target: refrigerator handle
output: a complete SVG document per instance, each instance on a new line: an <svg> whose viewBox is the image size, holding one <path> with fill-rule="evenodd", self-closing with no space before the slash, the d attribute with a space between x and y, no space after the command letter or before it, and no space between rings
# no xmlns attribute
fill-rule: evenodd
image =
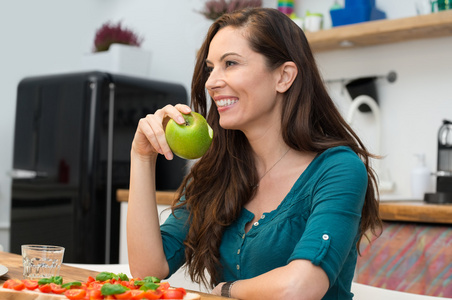
<svg viewBox="0 0 452 300"><path fill-rule="evenodd" d="M37 171L31 170L18 169L14 169L10 171L9 170L8 175L13 179L34 179L40 177L38 178L48 177L48 174L44 172Z"/></svg>

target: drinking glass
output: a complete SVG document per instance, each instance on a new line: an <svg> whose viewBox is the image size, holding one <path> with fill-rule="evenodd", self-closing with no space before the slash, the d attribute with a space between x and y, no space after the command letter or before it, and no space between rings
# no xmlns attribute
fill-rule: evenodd
<svg viewBox="0 0 452 300"><path fill-rule="evenodd" d="M65 248L60 246L46 245L22 245L21 248L22 252L23 264L23 275L24 279L33 279L48 278L54 276L58 276L60 271L61 264L63 259Z"/></svg>

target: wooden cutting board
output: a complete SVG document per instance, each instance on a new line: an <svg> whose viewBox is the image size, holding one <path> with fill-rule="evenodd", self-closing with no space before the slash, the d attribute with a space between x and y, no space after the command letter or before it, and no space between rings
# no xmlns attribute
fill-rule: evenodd
<svg viewBox="0 0 452 300"><path fill-rule="evenodd" d="M11 279L23 279L23 272L22 257L19 255L0 251L0 264L6 266L8 269L8 273L0 277L0 300L57 300L68 299L64 296L52 294L47 294L31 291L19 291L19 292L8 289L4 289L1 287L6 280ZM81 281L81 282L86 281L89 276L96 277L99 272L65 265L63 264L60 270L60 274L63 278L64 282ZM193 300L197 299L204 300L217 299L215 300L226 299L230 299L209 294L188 292L186 299Z"/></svg>
<svg viewBox="0 0 452 300"><path fill-rule="evenodd" d="M3 300L61 300L68 299L64 295L48 294L32 291L28 291L24 290L20 291L16 291L9 289L5 289L0 286L0 299ZM201 300L201 296L195 293L187 292L183 300Z"/></svg>
<svg viewBox="0 0 452 300"><path fill-rule="evenodd" d="M32 291L16 291L9 289L0 288L0 299L5 300L60 300L67 299L64 295L48 294L41 293Z"/></svg>

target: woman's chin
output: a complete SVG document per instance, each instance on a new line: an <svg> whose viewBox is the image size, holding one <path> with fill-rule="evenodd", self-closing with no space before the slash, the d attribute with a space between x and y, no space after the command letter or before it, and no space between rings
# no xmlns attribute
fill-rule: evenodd
<svg viewBox="0 0 452 300"><path fill-rule="evenodd" d="M232 130L236 130L240 128L237 127L237 124L231 120L229 120L220 116L219 123L220 126L224 129Z"/></svg>

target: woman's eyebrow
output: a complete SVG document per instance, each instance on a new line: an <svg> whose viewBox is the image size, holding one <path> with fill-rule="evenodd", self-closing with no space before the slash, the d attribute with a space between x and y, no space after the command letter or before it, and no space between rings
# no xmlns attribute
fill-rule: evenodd
<svg viewBox="0 0 452 300"><path fill-rule="evenodd" d="M240 57L242 56L237 53L233 52L228 52L224 54L220 57L220 61L222 61L227 57L233 55L235 55ZM208 63L213 63L207 59L206 60L205 62Z"/></svg>

